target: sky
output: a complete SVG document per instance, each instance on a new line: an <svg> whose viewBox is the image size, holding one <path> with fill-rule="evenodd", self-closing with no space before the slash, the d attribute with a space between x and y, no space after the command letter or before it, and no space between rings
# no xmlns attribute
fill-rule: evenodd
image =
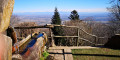
<svg viewBox="0 0 120 60"><path fill-rule="evenodd" d="M55 7L59 8L58 9L58 11L63 12L71 12L73 10L77 10L79 12L107 12L106 7L109 7L110 6L109 1L111 0L15 0L15 3L13 12L16 13L31 12L54 12Z"/></svg>

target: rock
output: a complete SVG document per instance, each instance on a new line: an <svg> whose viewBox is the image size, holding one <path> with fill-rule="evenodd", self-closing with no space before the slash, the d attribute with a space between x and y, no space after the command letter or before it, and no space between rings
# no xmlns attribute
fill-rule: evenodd
<svg viewBox="0 0 120 60"><path fill-rule="evenodd" d="M22 60L22 56L19 54L15 54L12 56L12 60Z"/></svg>
<svg viewBox="0 0 120 60"><path fill-rule="evenodd" d="M108 39L108 42L103 46L110 48L116 49L120 49L120 35L116 35Z"/></svg>
<svg viewBox="0 0 120 60"><path fill-rule="evenodd" d="M0 60L11 60L12 58L11 59L12 55L12 39L9 37L5 35L1 34L0 35L0 55L1 59Z"/></svg>
<svg viewBox="0 0 120 60"><path fill-rule="evenodd" d="M10 22L10 18L12 14L14 5L14 0L0 0L0 32L4 32L8 27Z"/></svg>
<svg viewBox="0 0 120 60"><path fill-rule="evenodd" d="M0 60L11 60L12 58L12 39L11 38L7 36L2 34L4 32L5 32L8 27L10 22L10 18L12 14L14 5L14 0L0 0L0 43L1 41L0 46Z"/></svg>

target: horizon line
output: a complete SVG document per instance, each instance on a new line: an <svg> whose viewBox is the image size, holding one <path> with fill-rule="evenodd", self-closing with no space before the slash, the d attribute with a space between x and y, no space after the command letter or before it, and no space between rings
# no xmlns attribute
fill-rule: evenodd
<svg viewBox="0 0 120 60"><path fill-rule="evenodd" d="M103 11L105 12L77 12L80 13L110 13L107 11ZM37 12L12 12L15 13L39 13ZM64 11L58 11L61 12L70 13L72 12L66 11L68 12ZM55 11L51 12L53 11L49 12L47 13L53 13ZM39 12L42 13L46 13L44 12Z"/></svg>

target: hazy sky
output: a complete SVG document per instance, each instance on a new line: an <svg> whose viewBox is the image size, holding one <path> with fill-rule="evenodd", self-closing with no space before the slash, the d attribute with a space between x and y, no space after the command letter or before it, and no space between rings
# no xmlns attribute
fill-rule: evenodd
<svg viewBox="0 0 120 60"><path fill-rule="evenodd" d="M108 4L110 0L15 0L14 10L13 11L14 13L25 12L53 12L55 8L56 7L57 7L59 11L64 12L69 12L75 9L76 10L79 12L107 12L106 7L107 7L111 4Z"/></svg>

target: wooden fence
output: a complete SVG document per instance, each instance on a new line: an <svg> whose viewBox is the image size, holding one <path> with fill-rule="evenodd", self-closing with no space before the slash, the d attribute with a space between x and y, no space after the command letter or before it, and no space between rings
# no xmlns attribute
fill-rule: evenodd
<svg viewBox="0 0 120 60"><path fill-rule="evenodd" d="M77 38L77 41L75 42L77 42L76 45L77 47L78 45L78 41L80 40L91 43L92 44L95 46L100 45L105 45L103 44L97 44L98 40L100 39L104 39L104 37L99 37L95 35L89 33L82 29L77 26L71 26L61 25L47 24L45 25L36 26L26 27L14 27L14 29L29 29L42 28L49 28L50 32L50 37L48 38L51 38L52 43L51 41L53 47L54 46L55 46L54 42L54 38L68 38L66 37L70 38L68 37ZM62 27L73 28L77 28L78 34L77 32L77 36L55 36L52 31L52 30L50 29L56 27ZM78 32L83 32L88 35L95 38L94 42L91 42L91 41L84 38L80 37L80 33Z"/></svg>

